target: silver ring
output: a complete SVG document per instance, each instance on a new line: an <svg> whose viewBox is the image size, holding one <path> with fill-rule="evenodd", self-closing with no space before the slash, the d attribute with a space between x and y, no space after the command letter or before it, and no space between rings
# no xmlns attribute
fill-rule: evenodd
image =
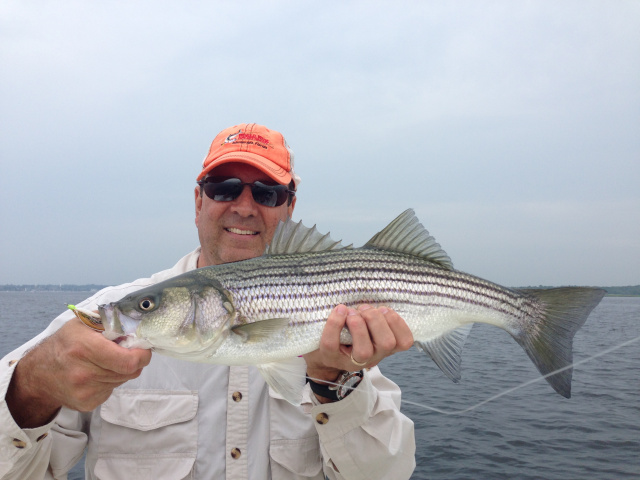
<svg viewBox="0 0 640 480"><path fill-rule="evenodd" d="M350 357L351 360L356 366L360 367L364 367L368 362L367 361L363 362L359 362L355 360L352 353L351 352Z"/></svg>

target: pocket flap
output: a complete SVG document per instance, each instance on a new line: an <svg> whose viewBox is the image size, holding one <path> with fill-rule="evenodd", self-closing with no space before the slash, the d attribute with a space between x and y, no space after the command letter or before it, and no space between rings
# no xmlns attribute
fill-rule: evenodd
<svg viewBox="0 0 640 480"><path fill-rule="evenodd" d="M193 419L196 415L198 404L198 396L196 391L175 391L126 389L120 388L114 390L109 398L101 407L101 418L110 423L142 431L147 431L173 424L180 423Z"/></svg>
<svg viewBox="0 0 640 480"><path fill-rule="evenodd" d="M120 480L124 478L130 478L138 480L155 480L164 478L169 479L183 479L188 477L193 468L195 460L195 455L188 455L180 454L174 455L132 456L118 455L102 457L98 459L94 470L96 477L102 480Z"/></svg>

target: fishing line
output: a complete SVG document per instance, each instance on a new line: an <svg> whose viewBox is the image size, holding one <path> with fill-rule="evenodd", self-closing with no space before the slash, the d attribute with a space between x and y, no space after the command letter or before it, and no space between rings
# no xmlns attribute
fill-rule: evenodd
<svg viewBox="0 0 640 480"><path fill-rule="evenodd" d="M572 368L583 364L610 353L624 347L632 344L640 340L640 335L639 336L611 347L589 357L566 366L513 387L503 391L467 408L459 410L445 410L419 403L403 399L402 403L418 407L445 415L461 415L476 409L501 397L545 379L551 376ZM339 384L320 379L309 377L313 380L337 386ZM355 389L356 387L345 387Z"/></svg>

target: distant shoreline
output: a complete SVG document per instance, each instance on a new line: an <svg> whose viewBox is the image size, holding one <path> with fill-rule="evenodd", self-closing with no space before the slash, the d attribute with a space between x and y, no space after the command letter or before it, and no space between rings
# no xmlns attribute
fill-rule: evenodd
<svg viewBox="0 0 640 480"><path fill-rule="evenodd" d="M602 288L607 292L606 296L610 296L633 297L640 296L640 285L636 285L632 286L592 286L598 288ZM540 285L538 286L516 287L514 288L519 289L546 289L557 288L554 286L544 286Z"/></svg>
<svg viewBox="0 0 640 480"><path fill-rule="evenodd" d="M60 292L68 291L81 292L95 292L107 287L107 285L87 284L81 285L59 284L47 284L43 285L31 284L16 285L12 284L8 284L4 285L0 285L0 291L9 291L16 292L20 291L35 292L43 291Z"/></svg>
<svg viewBox="0 0 640 480"><path fill-rule="evenodd" d="M108 286L109 285L87 284L80 285L62 284L46 284L42 285L30 284L17 285L11 284L0 285L0 291L19 292L17 291L36 292L62 292L66 291L81 292L96 292ZM633 286L599 287L607 291L607 296L620 296L631 297L640 296L640 284ZM540 286L515 287L518 288L530 288L543 289L556 288L552 286Z"/></svg>

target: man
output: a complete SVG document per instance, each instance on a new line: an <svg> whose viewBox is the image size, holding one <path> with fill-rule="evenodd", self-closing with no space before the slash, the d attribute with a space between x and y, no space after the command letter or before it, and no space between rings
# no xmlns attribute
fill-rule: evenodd
<svg viewBox="0 0 640 480"><path fill-rule="evenodd" d="M415 467L413 423L399 412L400 394L398 387L380 374L376 364L386 356L409 348L414 340L405 322L393 310L362 305L356 309L336 306L328 318L319 349L306 355L307 375L313 379L305 389L302 406L293 406L269 389L255 368L200 364L181 361L139 349L126 350L83 325L67 311L55 319L45 332L3 359L0 369L0 406L0 478L64 478L88 445L85 464L87 478L115 479L130 478L325 479L408 478ZM94 310L98 305L119 299L128 293L196 268L261 256L280 222L291 216L296 203L295 190L300 181L293 169L293 157L282 135L257 124L243 124L224 130L215 138L204 161L195 192L195 219L201 245L172 268L135 282L103 290L79 305ZM351 394L336 395L324 382L346 382L355 388ZM353 336L353 347L339 344L339 333L346 325ZM344 373L361 370L355 377Z"/></svg>

